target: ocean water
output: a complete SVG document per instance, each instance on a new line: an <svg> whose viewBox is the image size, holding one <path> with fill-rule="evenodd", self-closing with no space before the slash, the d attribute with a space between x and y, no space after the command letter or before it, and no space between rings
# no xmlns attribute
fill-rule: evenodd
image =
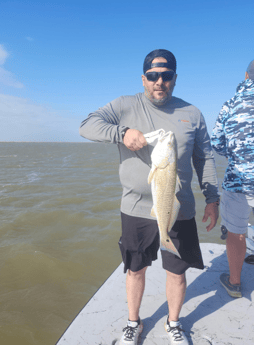
<svg viewBox="0 0 254 345"><path fill-rule="evenodd" d="M54 345L72 320L106 279L120 263L121 259L117 243L120 236L120 208L121 188L118 176L118 151L116 146L112 145L88 143L0 143L0 278L0 344L17 345ZM193 184L197 208L196 218L201 242L225 243L220 238L220 219L215 229L208 233L202 220L205 203L195 176ZM221 185L226 165L226 160L216 155L218 177Z"/></svg>

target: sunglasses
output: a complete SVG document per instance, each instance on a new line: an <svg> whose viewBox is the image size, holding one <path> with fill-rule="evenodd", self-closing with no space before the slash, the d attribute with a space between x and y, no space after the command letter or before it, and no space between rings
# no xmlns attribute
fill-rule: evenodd
<svg viewBox="0 0 254 345"><path fill-rule="evenodd" d="M161 76L163 81L163 82L172 80L175 74L175 72L173 71L165 71L163 72L149 72L145 73L145 75L148 81L153 81L153 82L157 81Z"/></svg>

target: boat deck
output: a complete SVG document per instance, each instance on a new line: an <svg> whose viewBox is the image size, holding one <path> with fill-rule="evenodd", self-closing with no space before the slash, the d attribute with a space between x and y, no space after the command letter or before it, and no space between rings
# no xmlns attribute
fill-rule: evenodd
<svg viewBox="0 0 254 345"><path fill-rule="evenodd" d="M228 271L228 266L225 245L206 243L202 243L201 248L205 266L204 270L191 269L187 270L187 282L188 286L185 301L179 317L191 345L254 345L254 308L253 304L254 296L254 265L244 263L242 274L242 286L243 298L237 299L231 298L220 284L219 279L220 274ZM125 285L125 277L122 263L107 280L81 311L58 342L57 345L117 345L122 334L122 329L126 324L128 314ZM159 259L147 270L145 291L140 312L140 316L144 324L144 329L141 335L139 344L150 345L169 345L169 340L164 329L164 324L168 311L165 293L165 286L166 276L161 264L160 254Z"/></svg>

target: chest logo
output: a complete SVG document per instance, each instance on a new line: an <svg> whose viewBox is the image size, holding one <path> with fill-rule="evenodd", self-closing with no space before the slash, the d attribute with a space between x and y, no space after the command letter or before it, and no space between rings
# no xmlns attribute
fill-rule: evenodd
<svg viewBox="0 0 254 345"><path fill-rule="evenodd" d="M178 122L190 123L189 122L188 120L183 120L185 119L181 120L179 118Z"/></svg>

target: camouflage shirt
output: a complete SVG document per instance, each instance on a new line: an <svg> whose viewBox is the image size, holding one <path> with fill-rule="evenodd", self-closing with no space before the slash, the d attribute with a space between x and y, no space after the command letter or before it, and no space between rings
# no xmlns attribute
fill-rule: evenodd
<svg viewBox="0 0 254 345"><path fill-rule="evenodd" d="M212 134L211 141L212 146L217 153L228 158L228 165L225 173L224 180L222 185L223 189L233 192L254 195L254 80L248 79L238 85L235 96L231 99L224 103L218 117Z"/></svg>

